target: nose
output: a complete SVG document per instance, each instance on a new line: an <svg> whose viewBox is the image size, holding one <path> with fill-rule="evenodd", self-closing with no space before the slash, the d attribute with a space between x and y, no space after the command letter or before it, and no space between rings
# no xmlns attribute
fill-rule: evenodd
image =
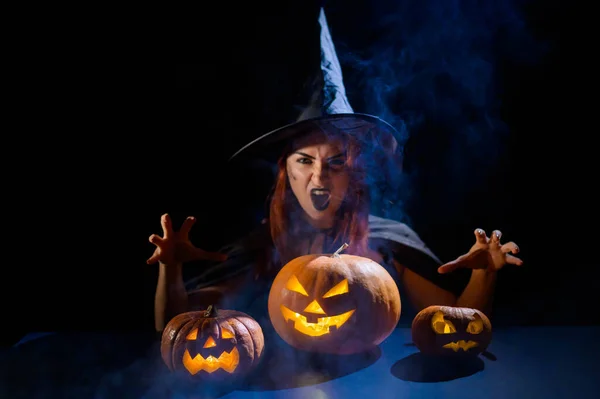
<svg viewBox="0 0 600 399"><path fill-rule="evenodd" d="M327 168L322 162L315 162L313 168L311 179L314 185L318 187L323 186L328 177L328 173Z"/></svg>
<svg viewBox="0 0 600 399"><path fill-rule="evenodd" d="M304 309L304 312L318 314L325 314L325 312L315 299Z"/></svg>
<svg viewBox="0 0 600 399"><path fill-rule="evenodd" d="M203 348L209 348L217 346L214 340L211 336L209 336L204 345Z"/></svg>

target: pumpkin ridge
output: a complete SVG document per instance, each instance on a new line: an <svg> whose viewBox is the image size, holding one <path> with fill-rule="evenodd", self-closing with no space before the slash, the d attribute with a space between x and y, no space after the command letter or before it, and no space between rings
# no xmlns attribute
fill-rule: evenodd
<svg viewBox="0 0 600 399"><path fill-rule="evenodd" d="M385 287L385 291L380 289L376 293L378 294L374 299L382 305L386 306L386 310L389 314L390 308L390 304L385 299L390 297L390 293L388 288L387 283L380 273L374 273L378 281L378 287ZM381 317L377 317L376 319L377 331L387 330L388 329L383 327L387 327L385 319ZM378 344L383 341L380 333L376 338L375 341ZM373 274L371 274L371 278L373 278ZM369 292L373 292L371 289ZM383 294L384 298L381 298Z"/></svg>
<svg viewBox="0 0 600 399"><path fill-rule="evenodd" d="M217 324L217 331L219 331L219 328L218 323L216 318L208 317L205 316L207 312L203 312L203 316L202 314L203 319L198 328L199 332L203 332L206 330L210 330L209 335L210 333L211 327L213 322Z"/></svg>
<svg viewBox="0 0 600 399"><path fill-rule="evenodd" d="M250 337L250 341L252 342L252 358L251 365L255 363L255 360L257 356L256 352L257 348L256 341L255 343L253 335L251 332L249 327L238 318L240 316L232 316L231 318L239 323L246 331L246 335Z"/></svg>
<svg viewBox="0 0 600 399"><path fill-rule="evenodd" d="M248 335L250 336L250 341L252 341L252 364L256 363L257 359L261 358L260 357L260 353L258 353L259 347L257 344L253 334L250 332L254 330L251 328L238 317L240 316L235 316L233 319L237 321L248 331Z"/></svg>
<svg viewBox="0 0 600 399"><path fill-rule="evenodd" d="M254 354L253 363L259 361L264 351L265 342L264 341L264 337L260 323L251 316L245 313L237 311L233 311L231 317L236 320L240 322L248 331L251 340L254 347ZM261 331L260 337L262 337L262 344L254 335L254 333L257 329ZM243 318L252 324L249 325L243 322Z"/></svg>
<svg viewBox="0 0 600 399"><path fill-rule="evenodd" d="M181 331L193 318L192 316L185 314L181 314L175 317L181 316L182 321L177 323L177 327L173 335L173 339L169 340L170 354L168 357L168 365L170 369L176 369L173 358L175 358L176 350L177 345L175 344L179 335ZM171 319L174 320L175 318Z"/></svg>

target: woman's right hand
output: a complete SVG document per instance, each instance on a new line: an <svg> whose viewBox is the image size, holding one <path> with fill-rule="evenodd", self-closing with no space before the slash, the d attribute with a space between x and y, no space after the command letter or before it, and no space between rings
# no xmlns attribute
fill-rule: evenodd
<svg viewBox="0 0 600 399"><path fill-rule="evenodd" d="M149 237L149 241L157 247L152 256L147 260L147 264L152 264L158 262L168 265L172 264L181 263L197 260L202 260L225 261L228 255L222 253L205 251L194 246L189 239L189 232L195 221L195 217L187 217L178 232L173 230L171 219L167 213L161 216L161 224L163 232L163 237L153 234Z"/></svg>

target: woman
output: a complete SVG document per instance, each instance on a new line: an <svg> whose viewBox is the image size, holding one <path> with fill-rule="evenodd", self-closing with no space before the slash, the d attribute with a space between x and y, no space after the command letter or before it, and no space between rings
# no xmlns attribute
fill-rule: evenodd
<svg viewBox="0 0 600 399"><path fill-rule="evenodd" d="M496 230L490 237L481 229L475 229L475 243L465 255L443 265L408 226L399 222L370 215L370 191L399 173L397 169L399 134L394 128L377 117L353 112L345 96L341 71L323 13L321 13L321 74L316 81L320 84L311 102L296 122L269 133L253 141L233 156L238 159L248 156L268 157L277 154L277 175L270 201L269 217L259 228L243 240L216 253L210 253L194 246L187 236L196 219L188 217L177 232L167 214L161 217L163 236L152 235L149 240L157 247L147 263L159 263L159 275L155 298L155 327L159 332L175 314L213 304L248 312L260 322L268 318L266 300L272 280L283 265L295 257L309 253L331 253L347 241L350 245L345 252L370 258L384 266L397 281L403 302L402 320L411 320L405 299L413 305L412 313L432 304L471 307L488 312L498 270L508 263L521 266L522 261L513 256L519 251L515 242L501 244L501 232ZM208 261L204 273L184 285L182 274L183 264L194 260ZM459 268L472 269L468 284L457 293L447 273Z"/></svg>
<svg viewBox="0 0 600 399"><path fill-rule="evenodd" d="M157 248L148 263L160 262L159 280L156 293L156 328L159 332L171 317L186 310L203 308L212 303L249 312L259 320L266 316L250 304L257 298L264 298L275 275L284 264L296 257L309 253L331 253L345 242L351 243L346 252L370 258L386 267L399 283L403 299L407 297L416 311L433 304L472 307L488 312L497 271L507 263L520 265L521 261L510 254L518 253L518 247L512 242L501 244L499 231L494 231L490 239L482 229L475 230L476 242L464 256L436 268L437 258L423 246L417 251L420 241L415 233L403 224L369 215L368 191L365 182L368 175L363 166L364 148L354 136L339 131L325 121L311 121L306 131L290 142L279 160L277 177L270 203L270 220L249 238L229 249L227 254L209 253L193 246L187 236L195 220L192 216L186 219L179 231L175 231L168 215L161 216L163 236L151 235L150 240ZM424 277L432 270L445 274L460 267L472 269L470 281L459 296ZM207 273L197 279L196 289L186 292L182 276L182 264L191 260L209 260L223 262L209 268ZM395 233L405 239L384 237ZM386 240L389 245L380 245Z"/></svg>

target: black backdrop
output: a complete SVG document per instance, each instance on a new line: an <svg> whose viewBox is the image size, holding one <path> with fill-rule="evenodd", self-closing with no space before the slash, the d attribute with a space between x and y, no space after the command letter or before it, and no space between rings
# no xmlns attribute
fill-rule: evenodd
<svg viewBox="0 0 600 399"><path fill-rule="evenodd" d="M144 264L152 249L146 237L160 231L159 216L168 211L177 221L191 213L199 219L192 238L202 247L212 250L244 233L260 215L247 204L258 205L265 186L238 178L223 180L225 159L253 134L252 129L227 136L218 131L224 121L212 119L203 95L176 88L189 61L179 53L167 60L165 69L157 72L123 66L74 68L59 71L74 94L53 118L54 133L39 139L43 144L35 147L35 177L16 177L17 189L28 192L21 204L19 227L24 229L17 261L3 262L9 289L3 292L6 320L11 320L13 337L32 330L125 329L152 328L153 296L158 267ZM440 154L447 143L439 139L439 126L425 126L413 133L407 144L407 166L428 171L415 181L414 200L407 205L416 231L442 259L450 260L472 244L474 227L503 230L505 238L519 242L526 265L522 268L507 267L499 273L495 314L499 323L514 324L598 324L594 308L598 264L596 223L597 201L591 190L596 184L592 127L583 122L590 109L586 52L581 50L583 35L574 25L564 5L554 1L530 2L526 23L536 37L548 44L548 50L533 64L517 64L506 58L499 61L496 73L501 82L502 118L509 127L502 156L480 181L466 186L459 203L450 200L451 190L443 179L430 171L447 168ZM359 2L352 8L333 4L328 15L334 38L343 43L342 48L359 52L370 46L368 35L357 35L352 20L365 15L366 5ZM361 82L363 70L342 59L350 99L356 111L368 110ZM236 103L238 92L213 101ZM94 78L104 74L111 82L109 90ZM80 88L81 82L90 82L88 91ZM256 131L261 123L250 120ZM230 117L238 117L233 106Z"/></svg>

